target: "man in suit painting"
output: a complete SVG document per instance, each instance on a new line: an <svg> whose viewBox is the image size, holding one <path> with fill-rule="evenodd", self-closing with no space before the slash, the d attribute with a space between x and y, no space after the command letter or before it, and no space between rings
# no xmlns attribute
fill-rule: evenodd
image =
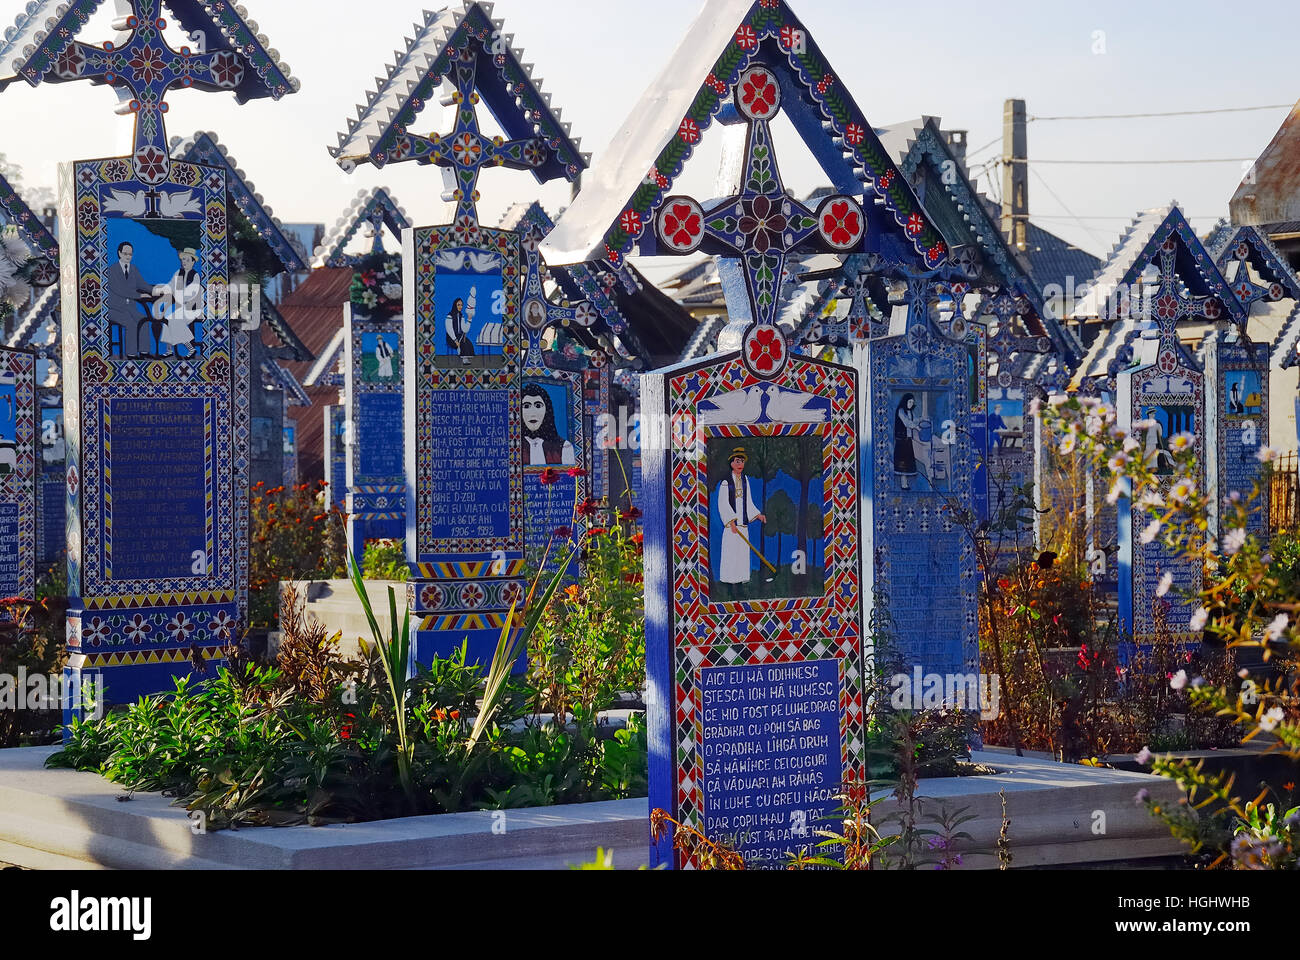
<svg viewBox="0 0 1300 960"><path fill-rule="evenodd" d="M123 357L141 356L138 340L139 323L147 316L140 310L140 304L152 302L154 286L146 282L139 270L132 263L134 253L132 243L124 242L118 245L118 262L108 268L108 295L106 300L109 320L122 328Z"/></svg>

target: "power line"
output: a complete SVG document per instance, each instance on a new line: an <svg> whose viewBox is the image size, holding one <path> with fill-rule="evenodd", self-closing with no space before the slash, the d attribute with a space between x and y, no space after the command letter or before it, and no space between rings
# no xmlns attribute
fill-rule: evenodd
<svg viewBox="0 0 1300 960"><path fill-rule="evenodd" d="M1259 111L1264 110L1291 108L1295 104L1281 104L1240 107L1219 108L1179 111L1102 115L1073 115L1048 117L1032 116L1027 118L1028 122L1103 120L1172 117Z"/></svg>
<svg viewBox="0 0 1300 960"><path fill-rule="evenodd" d="M1064 211L1072 218L1097 242L1105 246L1106 240L1095 233L1082 218L1078 217L1065 203L1035 168L1031 167L1031 171L1054 199L1059 203Z"/></svg>
<svg viewBox="0 0 1300 960"><path fill-rule="evenodd" d="M1193 164L1231 164L1254 163L1257 158L1204 158L1182 159L1056 159L1012 159L1003 162L1016 163L1055 165L1170 165Z"/></svg>

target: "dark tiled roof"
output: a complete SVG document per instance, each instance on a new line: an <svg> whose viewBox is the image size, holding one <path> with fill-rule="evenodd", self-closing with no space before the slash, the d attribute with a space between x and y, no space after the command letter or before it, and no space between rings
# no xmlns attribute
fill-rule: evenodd
<svg viewBox="0 0 1300 960"><path fill-rule="evenodd" d="M1090 282L1102 265L1102 260L1031 222L1028 229L1027 248L1024 254L1029 263L1031 275L1040 292L1048 285L1066 286L1066 277L1074 277L1074 287Z"/></svg>

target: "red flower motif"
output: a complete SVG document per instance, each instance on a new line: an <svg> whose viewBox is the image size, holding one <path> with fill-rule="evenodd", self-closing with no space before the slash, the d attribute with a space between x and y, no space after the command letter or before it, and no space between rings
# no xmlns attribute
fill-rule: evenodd
<svg viewBox="0 0 1300 960"><path fill-rule="evenodd" d="M705 84L719 94L725 94L727 91L727 85L717 78L715 74L710 73L706 79Z"/></svg>
<svg viewBox="0 0 1300 960"><path fill-rule="evenodd" d="M905 229L909 236L914 237L920 234L923 230L925 226L925 222L919 213L912 213L908 218Z"/></svg>
<svg viewBox="0 0 1300 960"><path fill-rule="evenodd" d="M784 357L784 346L775 328L767 327L758 331L749 343L750 359L751 364L758 372L769 372L775 369Z"/></svg>
<svg viewBox="0 0 1300 960"><path fill-rule="evenodd" d="M1178 298L1170 294L1166 294L1157 299L1156 304L1156 312L1158 317L1162 319L1173 319L1177 317L1179 303Z"/></svg>
<svg viewBox="0 0 1300 960"><path fill-rule="evenodd" d="M895 170L889 170L882 174L879 181L881 188L886 190L889 189L895 178Z"/></svg>
<svg viewBox="0 0 1300 960"><path fill-rule="evenodd" d="M770 114L778 99L778 89L770 77L764 71L755 71L749 75L742 85L742 102L747 108L752 117L761 118Z"/></svg>
<svg viewBox="0 0 1300 960"><path fill-rule="evenodd" d="M927 250L927 258L932 262L940 260L944 257L947 251L946 245L942 241L936 243Z"/></svg>
<svg viewBox="0 0 1300 960"><path fill-rule="evenodd" d="M683 203L675 203L670 209L663 219L663 232L667 240L675 247L684 248L691 246L702 231L703 227L702 217L694 205Z"/></svg>
<svg viewBox="0 0 1300 960"><path fill-rule="evenodd" d="M607 243L605 246L606 256L606 260L613 265L617 265L621 262L622 256L621 252Z"/></svg>
<svg viewBox="0 0 1300 960"><path fill-rule="evenodd" d="M865 131L863 127L856 123L850 123L846 129L845 138L848 143L854 146L860 145L865 140Z"/></svg>
<svg viewBox="0 0 1300 960"><path fill-rule="evenodd" d="M846 200L832 204L823 217L822 232L836 247L847 247L860 237L862 230L861 218L857 210L853 209Z"/></svg>
<svg viewBox="0 0 1300 960"><path fill-rule="evenodd" d="M667 189L670 185L669 179L660 172L656 167L652 167L647 176L647 182L653 182L661 189Z"/></svg>
<svg viewBox="0 0 1300 960"><path fill-rule="evenodd" d="M147 44L142 46L128 64L134 71L137 78L145 85L152 85L161 77L166 65L161 55L161 51Z"/></svg>
<svg viewBox="0 0 1300 960"><path fill-rule="evenodd" d="M735 38L736 44L743 50L747 51L755 49L758 45L758 38L753 28L747 24L742 26L736 31Z"/></svg>
<svg viewBox="0 0 1300 960"><path fill-rule="evenodd" d="M101 304L101 287L98 277L88 277L81 283L80 292L82 305L86 311L93 313L97 311Z"/></svg>
<svg viewBox="0 0 1300 960"><path fill-rule="evenodd" d="M641 215L636 211L632 209L627 209L622 215L620 219L620 226L626 233L632 236L639 235L643 224Z"/></svg>
<svg viewBox="0 0 1300 960"><path fill-rule="evenodd" d="M149 622L141 614L136 614L132 619L127 622L125 629L125 634L134 644L139 645L145 641L152 628Z"/></svg>
<svg viewBox="0 0 1300 960"><path fill-rule="evenodd" d="M833 75L828 74L819 81L817 86L818 92L824 95L830 87L834 85L835 79Z"/></svg>
<svg viewBox="0 0 1300 960"><path fill-rule="evenodd" d="M738 223L738 229L747 239L747 248L761 254L778 245L782 235L789 225L788 219L772 201L768 196L761 195L751 200L742 202L743 214Z"/></svg>
<svg viewBox="0 0 1300 960"><path fill-rule="evenodd" d="M462 166L470 166L482 156L483 150L482 144L478 137L471 133L466 132L458 136L453 142L452 151L455 161Z"/></svg>
<svg viewBox="0 0 1300 960"><path fill-rule="evenodd" d="M784 49L789 50L793 48L797 41L802 39L803 33L790 25L784 25L779 32L779 40L781 45Z"/></svg>
<svg viewBox="0 0 1300 960"><path fill-rule="evenodd" d="M99 357L93 356L83 363L82 374L83 381L89 384L98 384L104 382L109 376L108 368ZM68 481L71 485L71 473Z"/></svg>
<svg viewBox="0 0 1300 960"><path fill-rule="evenodd" d="M700 141L701 136L700 129L697 122L690 118L686 118L682 122L679 128L679 137L686 143L692 145Z"/></svg>

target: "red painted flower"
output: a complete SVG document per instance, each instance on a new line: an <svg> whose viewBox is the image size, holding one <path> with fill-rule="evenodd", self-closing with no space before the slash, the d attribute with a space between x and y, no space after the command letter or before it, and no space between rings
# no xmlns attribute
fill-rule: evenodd
<svg viewBox="0 0 1300 960"><path fill-rule="evenodd" d="M778 100L778 88L769 75L763 71L755 71L750 74L742 84L742 102L752 117L761 118L770 114Z"/></svg>
<svg viewBox="0 0 1300 960"><path fill-rule="evenodd" d="M1165 294L1158 298L1155 305L1157 316L1162 319L1175 319L1178 314L1179 301L1177 297L1171 294Z"/></svg>
<svg viewBox="0 0 1300 960"><path fill-rule="evenodd" d="M908 218L905 229L909 236L915 237L921 233L925 226L925 222L919 213L912 213Z"/></svg>
<svg viewBox="0 0 1300 960"><path fill-rule="evenodd" d="M719 94L725 94L727 91L727 85L720 80L714 73L710 73L706 79L705 85L710 88L715 92Z"/></svg>
<svg viewBox="0 0 1300 960"><path fill-rule="evenodd" d="M647 182L652 182L661 189L667 189L670 185L669 179L660 172L657 167L652 167L650 171L647 175Z"/></svg>
<svg viewBox="0 0 1300 960"><path fill-rule="evenodd" d="M636 236L640 233L643 223L641 215L636 211L632 209L627 209L622 215L620 219L620 225L623 230L630 235Z"/></svg>
<svg viewBox="0 0 1300 960"><path fill-rule="evenodd" d="M128 64L134 71L137 78L144 85L151 85L160 79L166 65L160 50L147 44L142 46Z"/></svg>
<svg viewBox="0 0 1300 960"><path fill-rule="evenodd" d="M466 132L459 135L453 142L452 149L453 157L460 166L473 166L483 155L483 145L479 138L472 133Z"/></svg>
<svg viewBox="0 0 1300 960"><path fill-rule="evenodd" d="M833 75L827 74L818 83L817 88L819 93L824 94L828 91L830 87L834 85L835 79Z"/></svg>
<svg viewBox="0 0 1300 960"><path fill-rule="evenodd" d="M782 236L789 224L788 219L770 197L761 195L750 200L742 201L743 214L738 223L738 229L747 240L747 248L761 254L774 247L780 246Z"/></svg>
<svg viewBox="0 0 1300 960"><path fill-rule="evenodd" d="M613 265L618 265L622 259L622 253L607 243L605 246L606 256L606 260Z"/></svg>
<svg viewBox="0 0 1300 960"><path fill-rule="evenodd" d="M846 129L845 138L848 143L854 146L860 145L865 140L865 131L863 127L856 123L850 123Z"/></svg>
<svg viewBox="0 0 1300 960"><path fill-rule="evenodd" d="M861 236L862 229L861 216L846 200L832 204L823 217L822 232L836 247L845 247L851 244Z"/></svg>
<svg viewBox="0 0 1300 960"><path fill-rule="evenodd" d="M789 25L784 25L779 32L779 38L781 46L787 50L792 50L797 43L802 43L803 39L803 31L797 29Z"/></svg>
<svg viewBox="0 0 1300 960"><path fill-rule="evenodd" d="M941 241L936 243L927 250L927 257L932 263L940 260L946 255L947 251L946 244Z"/></svg>
<svg viewBox="0 0 1300 960"><path fill-rule="evenodd" d="M702 218L697 208L690 204L678 203L671 206L663 221L663 231L666 239L674 246L682 248L691 246L700 235L703 228Z"/></svg>
<svg viewBox="0 0 1300 960"><path fill-rule="evenodd" d="M140 614L136 614L125 626L125 634L130 641L137 645L143 644L152 628L149 622Z"/></svg>
<svg viewBox="0 0 1300 960"><path fill-rule="evenodd" d="M760 372L770 372L778 367L784 356L784 347L780 337L774 328L768 327L758 331L749 343L750 362L754 369Z"/></svg>
<svg viewBox="0 0 1300 960"><path fill-rule="evenodd" d="M895 177L895 171L889 170L880 176L879 182L881 189L888 190L894 181Z"/></svg>
<svg viewBox="0 0 1300 960"><path fill-rule="evenodd" d="M742 26L736 31L735 38L736 44L743 50L749 51L755 49L758 45L758 38L756 33L752 27L747 24Z"/></svg>
<svg viewBox="0 0 1300 960"><path fill-rule="evenodd" d="M701 135L700 129L697 122L690 118L685 118L679 126L679 137L686 143L692 145L699 142Z"/></svg>
<svg viewBox="0 0 1300 960"><path fill-rule="evenodd" d="M184 612L178 612L168 623L166 628L174 641L184 642L196 628L195 622L189 619Z"/></svg>

